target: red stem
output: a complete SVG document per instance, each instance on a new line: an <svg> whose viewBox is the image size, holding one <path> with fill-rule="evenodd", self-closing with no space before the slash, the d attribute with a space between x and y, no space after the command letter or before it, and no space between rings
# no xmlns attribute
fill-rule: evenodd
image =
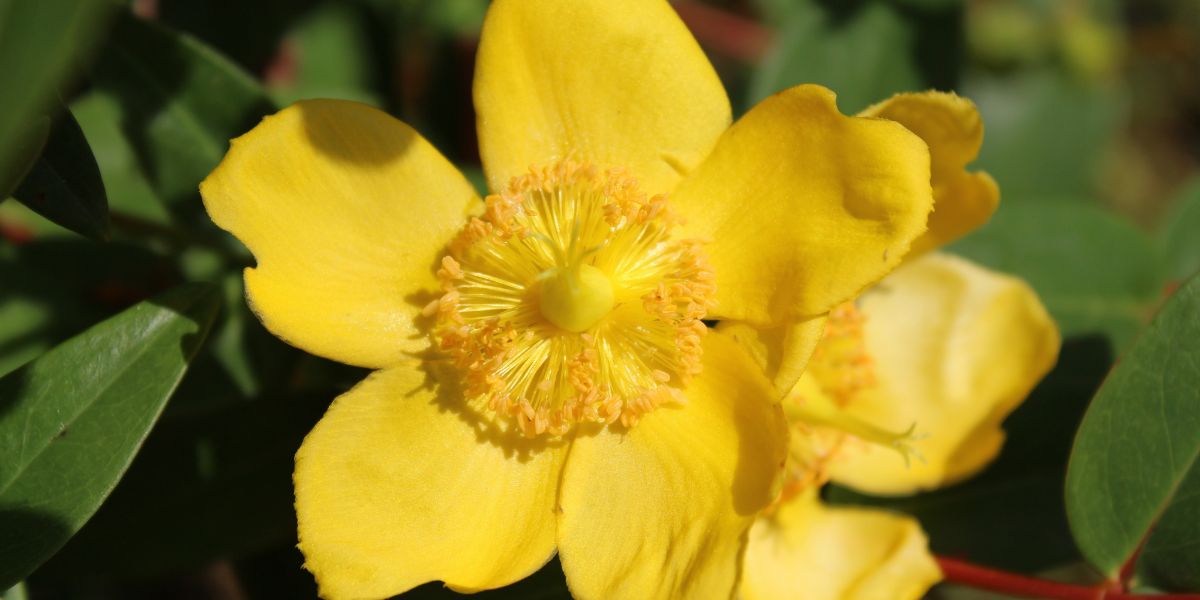
<svg viewBox="0 0 1200 600"><path fill-rule="evenodd" d="M1138 546L1122 566L1119 572L1119 583L1123 589L1127 588L1135 573L1138 559L1149 536L1148 533L1141 541Z"/></svg>
<svg viewBox="0 0 1200 600"><path fill-rule="evenodd" d="M960 560L938 556L936 559L944 574L946 581L1025 598L1037 598L1048 600L1200 600L1200 594L1176 594L1148 595L1127 593L1116 589L1110 589L1107 584L1092 586L1065 584L1016 574L980 566Z"/></svg>

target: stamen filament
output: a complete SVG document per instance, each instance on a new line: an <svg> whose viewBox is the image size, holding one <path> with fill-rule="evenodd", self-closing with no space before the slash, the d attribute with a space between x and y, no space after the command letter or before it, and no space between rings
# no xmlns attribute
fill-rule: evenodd
<svg viewBox="0 0 1200 600"><path fill-rule="evenodd" d="M515 178L504 192L487 197L484 217L473 219L453 243L438 273L445 294L425 310L438 318L434 337L465 374L467 403L491 417L510 419L524 435L563 435L579 422L620 423L630 427L644 414L660 405L683 401L681 389L700 371L704 318L715 294L714 278L705 261L699 240L671 240L670 230L676 222L662 196L647 196L623 170L603 171L568 159Z"/></svg>
<svg viewBox="0 0 1200 600"><path fill-rule="evenodd" d="M898 433L890 431L858 418L819 396L815 396L798 402L784 402L784 411L789 420L801 421L810 425L831 428L853 436L864 441L892 449L900 453L907 467L913 457L924 463L924 458L913 444L926 436L915 433L916 423L912 424L906 431Z"/></svg>

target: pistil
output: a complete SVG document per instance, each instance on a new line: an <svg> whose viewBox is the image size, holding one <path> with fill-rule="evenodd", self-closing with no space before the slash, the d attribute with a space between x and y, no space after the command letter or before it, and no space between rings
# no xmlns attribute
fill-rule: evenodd
<svg viewBox="0 0 1200 600"><path fill-rule="evenodd" d="M612 310L614 303L614 290L610 279L602 270L587 264L576 264L549 269L542 274L539 295L541 313L548 321L569 332L580 333L591 328Z"/></svg>

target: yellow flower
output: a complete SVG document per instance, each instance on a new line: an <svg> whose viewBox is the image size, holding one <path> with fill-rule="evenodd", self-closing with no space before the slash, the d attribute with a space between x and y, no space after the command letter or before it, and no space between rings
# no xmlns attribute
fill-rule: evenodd
<svg viewBox="0 0 1200 600"><path fill-rule="evenodd" d="M280 338L317 355L378 370L332 405L298 451L294 478L300 547L324 597L384 598L435 579L464 592L503 586L531 574L558 552L571 592L582 598L728 597L735 588L746 533L756 513L769 504L787 452L786 422L771 382L735 341L704 326L701 319L720 319L765 329L802 328L888 273L923 232L932 203L929 152L920 138L893 121L841 116L830 91L814 86L795 87L764 101L733 125L725 91L696 43L665 0L495 0L488 11L479 49L474 94L481 153L491 195L482 203L469 184L436 150L409 127L370 107L342 101L307 101L284 109L238 140L201 189L210 216L249 247L258 264L244 273L248 300L264 324Z"/></svg>
<svg viewBox="0 0 1200 600"><path fill-rule="evenodd" d="M962 235L988 217L998 201L996 186L987 175L963 170L978 151L983 129L971 103L948 94L902 94L870 109L866 113L900 121L930 144L936 205L928 230L904 265L853 302L835 308L823 322L823 332L805 372L783 403L793 429L781 498L752 527L740 593L745 600L803 597L808 600L916 600L942 576L926 547L926 539L916 520L878 510L822 506L818 490L828 479L870 494L903 494L954 483L981 471L998 453L1005 437L1000 425L1055 362L1060 341L1057 330L1033 291L1025 283L942 253L921 253ZM780 352L780 342L740 324L722 327L755 349L761 361Z"/></svg>
<svg viewBox="0 0 1200 600"><path fill-rule="evenodd" d="M925 536L914 519L878 510L821 506L816 490L828 480L873 494L903 494L955 483L982 470L998 454L1004 438L1001 423L1055 363L1059 346L1057 330L1032 290L1025 283L949 255L932 252L908 262L853 303L834 310L808 370L784 403L794 429L782 498L752 527L740 595L746 600L803 597L810 600L917 600L942 575L926 548Z"/></svg>
<svg viewBox="0 0 1200 600"><path fill-rule="evenodd" d="M741 600L916 600L941 578L940 568L928 553L925 536L916 520L875 509L827 507L820 502L817 487L809 487L779 505L775 511L757 521L751 530L739 596Z"/></svg>

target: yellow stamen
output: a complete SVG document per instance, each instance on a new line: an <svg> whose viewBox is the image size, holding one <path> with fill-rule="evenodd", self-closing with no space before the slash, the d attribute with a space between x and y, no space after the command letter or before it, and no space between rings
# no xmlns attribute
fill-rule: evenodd
<svg viewBox="0 0 1200 600"><path fill-rule="evenodd" d="M856 394L875 385L874 364L866 348L864 327L865 317L851 301L835 307L829 314L822 339L817 346L806 370L817 379L823 392L829 396L840 406L845 406L852 402Z"/></svg>
<svg viewBox="0 0 1200 600"><path fill-rule="evenodd" d="M469 405L499 424L510 423L527 435L563 435L582 422L635 424L642 415L664 404L683 401L682 388L700 371L701 339L707 330L702 321L713 301L715 282L697 240L672 240L670 232L675 223L664 196L648 196L626 173L565 160L515 178L504 192L487 197L484 217L472 220L453 243L438 272L444 293L427 311L438 319L433 335L464 375Z"/></svg>

